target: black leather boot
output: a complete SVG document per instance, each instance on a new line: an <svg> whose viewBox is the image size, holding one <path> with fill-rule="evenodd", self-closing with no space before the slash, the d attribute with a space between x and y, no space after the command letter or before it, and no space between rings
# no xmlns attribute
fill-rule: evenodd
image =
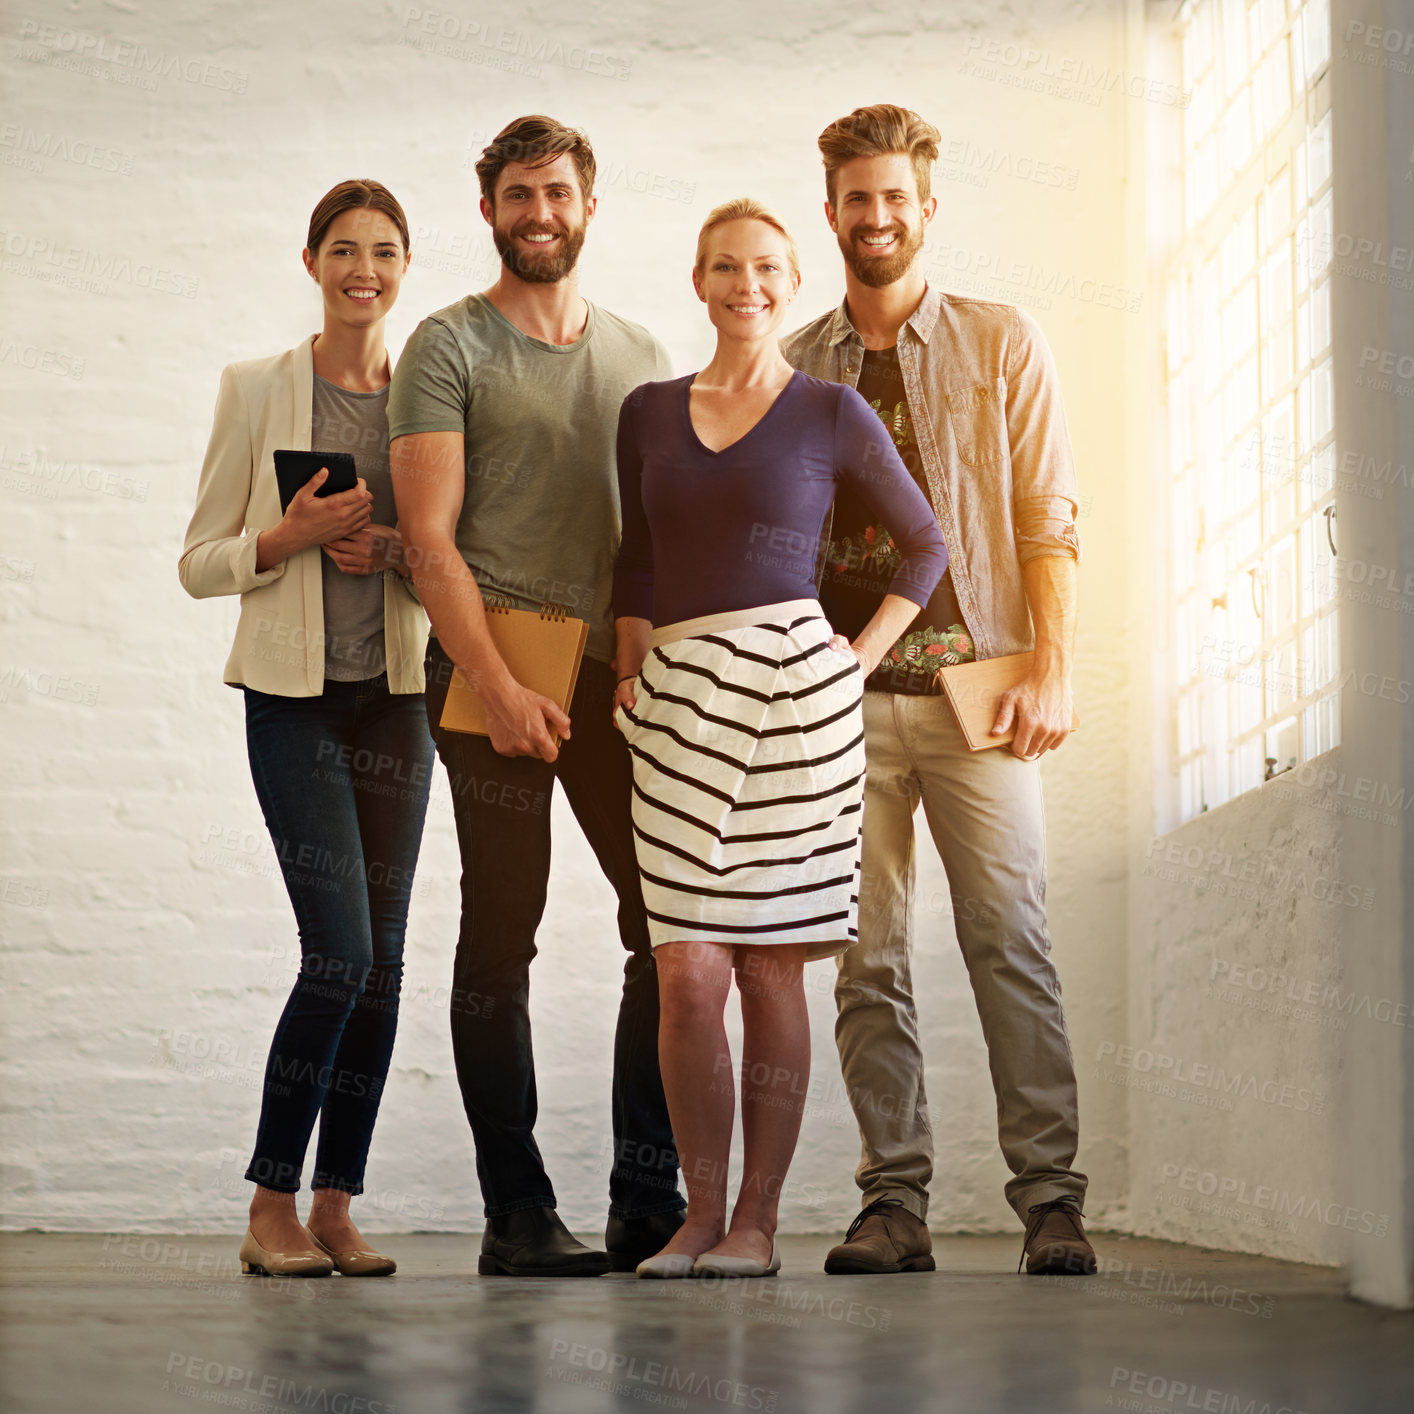
<svg viewBox="0 0 1414 1414"><path fill-rule="evenodd" d="M684 1221L685 1209L680 1208L643 1217L627 1219L610 1216L606 1224L605 1241L611 1268L615 1272L633 1271L639 1263L661 1251Z"/></svg>
<svg viewBox="0 0 1414 1414"><path fill-rule="evenodd" d="M608 1254L586 1248L569 1233L553 1208L539 1206L488 1219L478 1263L480 1275L502 1275L528 1277L596 1277L609 1271Z"/></svg>

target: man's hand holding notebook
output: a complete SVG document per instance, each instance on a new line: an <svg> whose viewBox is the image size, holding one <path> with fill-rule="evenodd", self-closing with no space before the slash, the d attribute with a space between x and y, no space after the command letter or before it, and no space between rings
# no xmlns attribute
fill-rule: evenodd
<svg viewBox="0 0 1414 1414"><path fill-rule="evenodd" d="M1010 744L1016 736L1019 714L1015 698L1007 698L1006 694L1029 678L1034 668L1035 652L1025 652L948 666L938 670L942 684L970 750L981 751ZM1072 714L1071 731L1079 726L1078 717Z"/></svg>
<svg viewBox="0 0 1414 1414"><path fill-rule="evenodd" d="M539 612L516 609L503 601L488 599L485 606L488 631L511 676L522 686L552 701L567 717L588 633L588 625L554 605L544 605ZM486 703L458 667L450 685L440 723L444 729L492 736ZM550 730L556 747L560 744L560 735Z"/></svg>

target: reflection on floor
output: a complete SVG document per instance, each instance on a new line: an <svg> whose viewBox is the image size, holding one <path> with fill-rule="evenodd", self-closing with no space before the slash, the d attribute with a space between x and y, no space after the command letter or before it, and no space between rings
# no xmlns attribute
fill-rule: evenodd
<svg viewBox="0 0 1414 1414"><path fill-rule="evenodd" d="M616 1276L587 1280L525 1281L475 1276L475 1238L420 1234L382 1239L402 1265L396 1278L299 1280L241 1277L235 1237L7 1234L0 1237L5 1353L1 1384L5 1414L195 1414L203 1408L279 1414L479 1414L483 1411L753 1410L779 1414L933 1414L1060 1414L1071 1411L1357 1414L1414 1409L1414 1314L1373 1309L1347 1300L1335 1271L1100 1233L1101 1275L1091 1278L1030 1278L1013 1274L1020 1241L993 1237L937 1238L938 1273L883 1277L826 1277L820 1264L834 1237L787 1237L777 1280L657 1283Z"/></svg>

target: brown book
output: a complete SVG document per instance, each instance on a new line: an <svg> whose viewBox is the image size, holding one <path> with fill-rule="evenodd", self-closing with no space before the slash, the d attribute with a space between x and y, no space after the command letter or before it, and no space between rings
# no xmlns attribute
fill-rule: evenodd
<svg viewBox="0 0 1414 1414"><path fill-rule="evenodd" d="M990 731L996 719L1002 695L1028 675L1032 668L1034 652L1025 652L941 667L939 673L945 693L952 707L970 750L979 751L1010 744L1015 735L1015 721L1007 732L993 736ZM1078 715L1072 720L1072 730L1079 726Z"/></svg>
<svg viewBox="0 0 1414 1414"><path fill-rule="evenodd" d="M543 605L539 612L516 609L503 600L487 599L485 606L489 633L512 676L524 686L548 698L568 713L588 633L588 624L555 605ZM446 729L489 736L485 705L458 667L450 684L440 723ZM558 746L558 733L550 731Z"/></svg>

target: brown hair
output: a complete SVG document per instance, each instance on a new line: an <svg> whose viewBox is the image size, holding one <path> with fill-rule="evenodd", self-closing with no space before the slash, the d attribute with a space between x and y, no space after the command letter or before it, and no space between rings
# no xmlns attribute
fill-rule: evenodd
<svg viewBox="0 0 1414 1414"><path fill-rule="evenodd" d="M732 221L743 219L757 220L775 229L784 239L793 273L799 273L798 251L794 237L781 217L755 199L747 197L736 199L720 204L709 213L699 232L694 269L700 275L706 259L708 237L715 228Z"/></svg>
<svg viewBox="0 0 1414 1414"><path fill-rule="evenodd" d="M483 199L493 205L496 180L507 165L514 162L533 167L543 166L565 153L571 154L578 175L583 199L586 203L592 194L597 165L586 134L542 114L533 114L518 118L507 124L485 148L475 167Z"/></svg>
<svg viewBox="0 0 1414 1414"><path fill-rule="evenodd" d="M345 211L365 208L379 211L391 220L399 232L405 254L410 251L410 234L406 216L399 202L385 186L371 178L343 181L331 189L317 204L311 217L306 245L311 254L315 254L334 220Z"/></svg>
<svg viewBox="0 0 1414 1414"><path fill-rule="evenodd" d="M824 162L828 201L833 209L836 203L835 176L841 166L857 157L870 157L900 154L911 158L920 201L926 201L930 194L931 165L938 157L939 131L912 111L888 103L859 108L828 126L819 136L818 145Z"/></svg>

